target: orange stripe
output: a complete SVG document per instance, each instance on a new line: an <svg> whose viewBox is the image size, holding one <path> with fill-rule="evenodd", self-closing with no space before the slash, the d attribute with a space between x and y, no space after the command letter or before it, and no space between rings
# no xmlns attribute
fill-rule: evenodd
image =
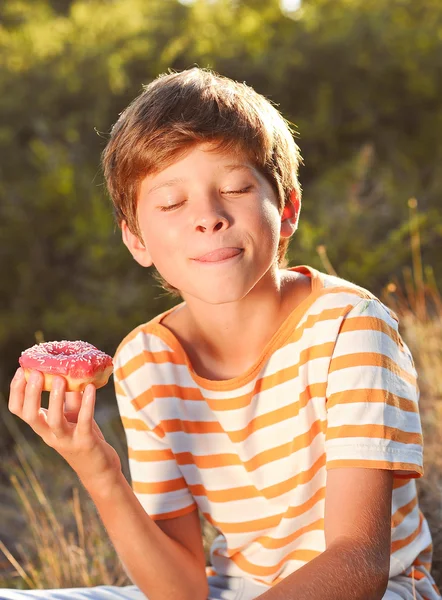
<svg viewBox="0 0 442 600"><path fill-rule="evenodd" d="M349 318L344 320L341 327L340 332L341 333L357 331L379 331L389 336L392 340L399 348L403 354L404 350L402 339L396 330L390 326L387 322L380 318L369 315L365 316L361 316Z"/></svg>
<svg viewBox="0 0 442 600"><path fill-rule="evenodd" d="M427 576L416 568L413 568L411 572L407 574L405 574L406 577L417 580L425 579L426 577Z"/></svg>
<svg viewBox="0 0 442 600"><path fill-rule="evenodd" d="M210 469L231 466L237 466L243 464L237 454L230 453L207 455L195 455L189 452L175 453L176 463L182 466L195 464L199 469Z"/></svg>
<svg viewBox="0 0 442 600"><path fill-rule="evenodd" d="M125 392L119 383L114 376L114 385L116 394L124 396L126 396L126 394Z"/></svg>
<svg viewBox="0 0 442 600"><path fill-rule="evenodd" d="M392 517L392 527L398 527L414 509L418 503L416 495L411 501L397 510Z"/></svg>
<svg viewBox="0 0 442 600"><path fill-rule="evenodd" d="M134 372L142 367L145 363L144 357L142 353L140 353L130 359L122 366L116 369L114 373L118 380L123 380L129 376Z"/></svg>
<svg viewBox="0 0 442 600"><path fill-rule="evenodd" d="M422 553L428 554L426 553L432 553L433 551L433 542L431 542L427 547L422 550Z"/></svg>
<svg viewBox="0 0 442 600"><path fill-rule="evenodd" d="M136 410L138 411L150 404L154 399L153 391L152 386L142 393L131 400L131 403Z"/></svg>
<svg viewBox="0 0 442 600"><path fill-rule="evenodd" d="M163 461L174 460L174 456L173 452L169 449L161 450L135 450L128 446L128 458L141 462L154 462Z"/></svg>
<svg viewBox="0 0 442 600"><path fill-rule="evenodd" d="M327 461L327 470L334 468L358 467L365 468L371 468L393 470L403 470L412 471L412 475L406 475L407 479L411 479L418 478L424 474L422 467L412 463L405 463L394 461L392 462L376 460L346 459L340 459L336 460ZM401 475L395 473L394 477L400 477Z"/></svg>
<svg viewBox="0 0 442 600"><path fill-rule="evenodd" d="M134 419L123 416L121 416L121 419L124 429L134 429L138 431L150 431L149 427L147 426L145 422L140 419Z"/></svg>
<svg viewBox="0 0 442 600"><path fill-rule="evenodd" d="M154 520L163 520L173 518L187 514L198 508L196 504L187 507L166 513L152 514L148 515Z"/></svg>
<svg viewBox="0 0 442 600"><path fill-rule="evenodd" d="M360 437L395 441L404 444L412 444L423 445L423 440L422 435L418 433L405 432L395 427L391 427L386 425L377 425L375 424L361 425L352 424L354 425L344 425L333 427L328 427L326 433L326 441L334 439L345 438Z"/></svg>
<svg viewBox="0 0 442 600"><path fill-rule="evenodd" d="M142 494L158 494L171 492L184 489L188 487L184 478L182 477L176 479L170 480L165 480L157 482L144 482L132 481L132 485L134 492Z"/></svg>
<svg viewBox="0 0 442 600"><path fill-rule="evenodd" d="M348 354L333 358L330 364L329 373L344 369L355 367L359 368L371 366L385 368L397 375L412 385L417 387L417 381L415 377L403 369L394 361L387 356L374 352L356 352L351 354Z"/></svg>
<svg viewBox="0 0 442 600"><path fill-rule="evenodd" d="M132 357L122 366L115 370L116 375L119 380L123 380L131 375L136 371L146 364L166 364L164 363L182 364L182 362L177 360L176 353L166 350L156 351L154 352L144 349L140 353Z"/></svg>
<svg viewBox="0 0 442 600"><path fill-rule="evenodd" d="M192 421L177 419L162 420L163 430L168 433L184 431L189 434L198 434L221 433L225 433L221 425L218 421Z"/></svg>
<svg viewBox="0 0 442 600"><path fill-rule="evenodd" d="M331 394L326 398L327 409L339 404L368 403L380 403L389 405L409 413L419 414L417 402L397 395L388 390L380 389L368 389L356 389L348 390Z"/></svg>
<svg viewBox="0 0 442 600"><path fill-rule="evenodd" d="M391 552L394 553L407 546L420 534L424 517L421 511L419 511L419 524L415 531L404 539L394 541L391 546Z"/></svg>
<svg viewBox="0 0 442 600"><path fill-rule="evenodd" d="M132 419L122 416L121 415L121 419L124 429L134 429L138 431L142 430L147 431L151 431L160 438L164 438L164 432L159 425L151 429L145 424L145 422L140 419Z"/></svg>
<svg viewBox="0 0 442 600"><path fill-rule="evenodd" d="M155 384L157 385L152 385L144 392L138 396L136 396L132 402L137 404L137 408L141 409L148 405L153 400L156 398L164 398L171 397L178 398L182 400L205 401L204 397L203 397L199 388L192 388L184 387L174 384Z"/></svg>
<svg viewBox="0 0 442 600"><path fill-rule="evenodd" d="M124 338L120 343L116 350L113 359L115 365L115 363L116 359L121 350L141 332L145 332L144 328L146 324L141 324L124 337Z"/></svg>
<svg viewBox="0 0 442 600"><path fill-rule="evenodd" d="M397 477L397 473L396 473L393 480L393 490L395 490L404 487L410 483L410 479L400 478Z"/></svg>

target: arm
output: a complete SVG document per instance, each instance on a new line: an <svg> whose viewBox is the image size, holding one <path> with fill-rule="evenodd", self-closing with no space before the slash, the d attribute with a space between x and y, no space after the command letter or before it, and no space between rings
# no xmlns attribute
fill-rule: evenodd
<svg viewBox="0 0 442 600"><path fill-rule="evenodd" d="M385 577L380 580L379 573L374 577L372 567L369 562L374 558L361 546L349 540L337 543L328 549L259 597L264 600L382 600L386 587Z"/></svg>
<svg viewBox="0 0 442 600"><path fill-rule="evenodd" d="M336 468L328 471L327 476L324 529L325 529L326 550L259 597L265 600L359 600L381 600L387 588L389 573L391 538L391 504L393 480L393 471L378 469L348 468Z"/></svg>
<svg viewBox="0 0 442 600"><path fill-rule="evenodd" d="M205 560L198 511L194 510L186 515L158 522L152 520L138 501L122 472L115 480L98 487L83 481L84 486L94 502L112 543L128 575L135 585L151 600L205 600L208 595L208 585L205 570ZM169 535L163 532L162 528L167 529Z"/></svg>

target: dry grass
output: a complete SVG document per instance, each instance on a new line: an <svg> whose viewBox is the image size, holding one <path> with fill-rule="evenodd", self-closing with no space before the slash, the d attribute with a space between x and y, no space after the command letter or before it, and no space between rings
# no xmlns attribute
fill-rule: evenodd
<svg viewBox="0 0 442 600"><path fill-rule="evenodd" d="M16 442L13 456L2 461L2 470L7 473L10 483L9 490L2 490L9 502L0 509L2 529L10 519L16 543L8 547L0 540L0 588L25 589L43 589L108 585L124 586L133 584L127 576L111 543L94 504L74 473L61 457L46 445L32 431L25 437L16 424L14 417L3 407L0 416ZM121 456L124 473L129 480L129 471L123 439L124 433L120 422L114 423L98 423L106 438L117 450ZM201 517L204 535L204 547L208 558L210 545L216 531ZM20 524L15 527L13 517L18 511L23 517Z"/></svg>
<svg viewBox="0 0 442 600"><path fill-rule="evenodd" d="M442 447L442 381L440 375L442 371L442 305L441 298L431 279L424 284L424 295L415 292L414 295L401 293L397 283L386 288L384 302L396 311L400 318L402 336L412 352L418 374L418 382L421 393L420 400L420 411L424 442L424 477L416 481L420 507L428 522L433 538L433 557L432 574L438 586L442 590ZM418 310L416 306L416 302L423 302ZM414 289L409 286L409 292ZM405 277L410 276L405 272Z"/></svg>
<svg viewBox="0 0 442 600"><path fill-rule="evenodd" d="M15 444L16 459L11 458L5 466L26 520L25 530L17 533L18 540L13 550L6 547L0 540L0 549L12 567L0 580L1 587L28 589L38 589L68 587L86 587L103 584L122 585L130 583L108 538L94 505L82 486L75 479L75 475L63 461L48 455L40 444L33 446L27 445L26 450L19 444ZM37 454L41 460L34 460Z"/></svg>

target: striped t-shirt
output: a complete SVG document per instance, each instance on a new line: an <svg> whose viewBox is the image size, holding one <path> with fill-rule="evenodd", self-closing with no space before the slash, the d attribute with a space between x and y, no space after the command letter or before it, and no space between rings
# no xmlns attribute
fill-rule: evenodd
<svg viewBox="0 0 442 600"><path fill-rule="evenodd" d="M392 531L390 577L410 577L423 598L441 598L430 574L433 546L427 522L419 507L415 479L423 476L423 440L418 404L417 374L410 351L399 334L397 316L370 292L349 282L303 265L289 269L311 277L311 293L291 312L262 351L259 360L243 374L230 380L210 380L198 375L175 335L161 322L176 306L135 329L120 343L114 358L114 380L118 407L126 435L133 492L153 520L175 518L197 508L220 533L212 544L207 574L239 576L272 586L325 551L324 514L327 470L346 466L394 470L391 525Z"/></svg>

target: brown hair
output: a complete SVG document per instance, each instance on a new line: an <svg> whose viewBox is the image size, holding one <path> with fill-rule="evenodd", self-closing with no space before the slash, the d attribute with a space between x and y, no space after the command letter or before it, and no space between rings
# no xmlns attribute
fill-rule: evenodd
<svg viewBox="0 0 442 600"><path fill-rule="evenodd" d="M288 122L269 100L245 84L220 75L209 69L195 67L184 71L163 73L145 87L143 91L122 113L112 129L110 138L102 154L102 164L108 190L113 203L115 217L119 227L124 219L131 232L143 241L137 220L137 201L141 182L147 174L156 174L185 155L193 147L201 143L214 142L214 151L231 151L244 153L271 184L277 196L281 215L293 189L301 199L301 189L297 175L302 158ZM290 238L280 238L277 257L279 268L285 268L288 264L285 256ZM157 271L155 276L163 288L175 297L180 297L179 291L163 279Z"/></svg>

